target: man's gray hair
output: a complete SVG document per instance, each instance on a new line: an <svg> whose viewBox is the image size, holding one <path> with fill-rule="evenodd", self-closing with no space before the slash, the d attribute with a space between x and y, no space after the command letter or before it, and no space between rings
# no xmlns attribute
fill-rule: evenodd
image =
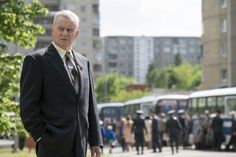
<svg viewBox="0 0 236 157"><path fill-rule="evenodd" d="M73 12L69 10L64 10L57 12L54 17L53 22L53 24L54 26L59 16L60 17L61 16L67 18L71 20L75 23L76 27L77 30L79 26L79 17Z"/></svg>

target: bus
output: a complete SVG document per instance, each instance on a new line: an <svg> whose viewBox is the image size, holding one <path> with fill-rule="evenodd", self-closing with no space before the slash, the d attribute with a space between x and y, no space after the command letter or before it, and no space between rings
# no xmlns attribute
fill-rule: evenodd
<svg viewBox="0 0 236 157"><path fill-rule="evenodd" d="M184 109L182 110L186 111L188 107L188 100L189 96L188 95L180 94L167 94L169 95L164 95L158 96L158 98L155 105L155 110L156 114L160 114L162 113L166 114L169 112L167 111L173 110L177 111L181 109Z"/></svg>
<svg viewBox="0 0 236 157"><path fill-rule="evenodd" d="M150 96L148 96L137 99L132 100L125 102L124 107L124 115L131 115L133 118L135 115L137 110L142 110L144 116L148 116L148 115L150 111L154 111L157 115L158 114L162 113L167 114L169 110L176 110L182 109L186 110L187 109L188 99L188 95L176 94L167 94L169 95Z"/></svg>
<svg viewBox="0 0 236 157"><path fill-rule="evenodd" d="M120 120L120 119L123 115L123 109L124 103L118 102L113 102L109 103L101 103L97 105L99 117L101 121L102 120L104 122L114 123Z"/></svg>
<svg viewBox="0 0 236 157"><path fill-rule="evenodd" d="M217 110L219 110L223 113L227 115L231 111L236 110L236 87L231 87L233 88L224 88L207 90L192 92L189 96L189 112L194 115L198 115L202 114L205 110L207 110L211 113L213 113Z"/></svg>
<svg viewBox="0 0 236 157"><path fill-rule="evenodd" d="M207 110L209 113L211 118L215 117L215 112L218 110L222 112L221 117L223 120L223 132L225 139L224 145L228 143L230 138L231 138L232 126L233 125L232 121L232 117L229 115L231 111L236 111L236 87L232 87L230 88L224 88L207 90L192 92L189 97L189 110L188 110L191 115L193 115L193 119L198 119L196 118L205 112Z"/></svg>
<svg viewBox="0 0 236 157"><path fill-rule="evenodd" d="M148 116L149 112L154 109L155 103L155 102L157 99L157 97L155 96L146 96L144 97L131 100L128 101L124 103L124 116L130 115L130 116L134 118L136 114L137 109L138 110L142 110L144 116Z"/></svg>

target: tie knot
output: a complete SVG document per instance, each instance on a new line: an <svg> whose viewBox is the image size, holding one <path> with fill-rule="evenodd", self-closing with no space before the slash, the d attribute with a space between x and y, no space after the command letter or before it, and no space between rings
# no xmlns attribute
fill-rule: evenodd
<svg viewBox="0 0 236 157"><path fill-rule="evenodd" d="M72 56L70 52L69 51L65 53L65 56L70 59L72 59Z"/></svg>

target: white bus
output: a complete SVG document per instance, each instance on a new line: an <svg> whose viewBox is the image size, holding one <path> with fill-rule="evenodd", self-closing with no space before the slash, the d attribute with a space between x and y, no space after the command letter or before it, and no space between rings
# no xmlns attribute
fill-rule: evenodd
<svg viewBox="0 0 236 157"><path fill-rule="evenodd" d="M101 103L97 105L98 109L98 112L100 120L105 121L103 122L108 121L114 124L117 120L121 120L120 119L123 115L123 109L124 103L118 102L112 102L110 103Z"/></svg>
<svg viewBox="0 0 236 157"><path fill-rule="evenodd" d="M124 107L124 115L130 115L134 117L136 113L137 110L142 110L144 116L147 116L151 110L158 114L163 113L167 114L169 110L176 110L182 109L186 110L188 102L188 95L174 94L167 94L169 95L150 96L143 97L139 99L136 99L125 102Z"/></svg>
<svg viewBox="0 0 236 157"><path fill-rule="evenodd" d="M213 113L217 110L219 110L223 112L221 113L227 114L231 111L236 110L236 87L232 87L234 88L224 88L207 90L192 92L189 97L189 112L194 115L198 115L201 114L206 110L207 110L211 113Z"/></svg>

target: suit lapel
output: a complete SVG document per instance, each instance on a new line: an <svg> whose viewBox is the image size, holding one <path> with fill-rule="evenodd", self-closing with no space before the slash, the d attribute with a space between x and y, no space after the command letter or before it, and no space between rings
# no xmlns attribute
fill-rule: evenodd
<svg viewBox="0 0 236 157"><path fill-rule="evenodd" d="M60 56L57 51L53 45L52 43L48 48L48 51L46 52L49 56L48 59L49 61L56 70L60 76L64 81L69 88L72 93L76 96L77 94L74 88L71 83L63 62Z"/></svg>
<svg viewBox="0 0 236 157"><path fill-rule="evenodd" d="M75 62L79 77L79 86L78 99L76 100L79 100L80 99L82 90L81 91L82 88L83 83L84 85L83 80L83 76L82 72L84 68L82 67L84 66L81 66L82 61L78 55L77 56L76 52L72 51L73 57L75 58Z"/></svg>

